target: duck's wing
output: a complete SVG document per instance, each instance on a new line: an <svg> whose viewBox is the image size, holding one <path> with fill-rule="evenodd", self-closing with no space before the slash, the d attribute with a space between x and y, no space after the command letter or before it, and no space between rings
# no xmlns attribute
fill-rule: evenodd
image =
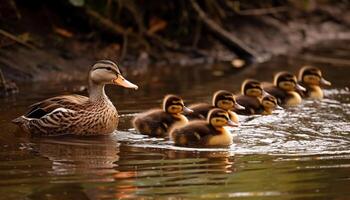
<svg viewBox="0 0 350 200"><path fill-rule="evenodd" d="M238 114L245 115L256 114L256 113L260 108L261 103L260 102L257 98L247 96L243 95L239 95L235 97L237 98L236 99L237 103L245 107L246 108L242 110L236 109L233 110Z"/></svg>
<svg viewBox="0 0 350 200"><path fill-rule="evenodd" d="M25 116L29 118L40 118L45 115L59 108L61 108L75 111L79 110L84 109L84 105L89 101L89 98L84 96L78 95L63 95L61 96L53 97L34 104L29 107L29 110Z"/></svg>
<svg viewBox="0 0 350 200"><path fill-rule="evenodd" d="M205 103L200 103L198 104L194 104L189 106L190 109L194 111L193 112L186 114L186 118L187 117L191 119L206 119L207 115L209 111L209 110L213 108L214 107L209 104Z"/></svg>

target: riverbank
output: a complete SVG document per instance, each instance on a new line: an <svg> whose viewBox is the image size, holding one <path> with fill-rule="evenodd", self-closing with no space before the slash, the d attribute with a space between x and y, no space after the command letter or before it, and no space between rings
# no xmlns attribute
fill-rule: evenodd
<svg viewBox="0 0 350 200"><path fill-rule="evenodd" d="M85 7L78 7L63 5L59 3L44 3L40 1L30 4L24 1L8 1L16 4L0 7L1 13L12 13L7 15L1 15L1 21L5 25L1 27L0 42L0 67L6 78L17 82L79 80L85 79L88 70L95 61L101 59L109 59L119 62L123 70L129 76L138 76L148 72L150 68L157 66L183 66L202 65L218 62L226 62L237 68L252 62L263 62L275 56L287 54L295 54L320 42L330 40L350 40L350 14L346 11L350 8L348 3L326 4L311 4L301 8L299 4L290 2L280 5L271 5L267 8L243 8L227 11L229 4L221 5L222 14L218 11L213 12L208 5L197 4L199 11L189 4L188 9L193 12L194 17L182 12L184 22L180 16L168 16L164 14L169 8L161 10L157 16L148 17L147 26L136 29L131 22L129 29L120 19L115 20ZM241 52L243 46L251 56ZM182 33L169 33L184 29ZM213 29L211 22L219 27ZM200 10L205 12L205 16L201 15ZM63 11L67 12L65 16L61 15ZM241 47L235 46L233 41Z"/></svg>

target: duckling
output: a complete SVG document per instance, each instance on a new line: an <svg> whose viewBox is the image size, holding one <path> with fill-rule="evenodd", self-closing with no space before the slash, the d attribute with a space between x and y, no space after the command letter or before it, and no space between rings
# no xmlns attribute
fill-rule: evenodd
<svg viewBox="0 0 350 200"><path fill-rule="evenodd" d="M299 71L299 82L304 88L305 86L306 91L300 91L299 93L302 97L306 98L317 99L322 99L324 95L322 90L320 86L323 85L330 86L331 84L332 83L328 81L323 78L321 70L319 68L311 66L303 66Z"/></svg>
<svg viewBox="0 0 350 200"><path fill-rule="evenodd" d="M236 102L234 95L230 92L225 90L219 90L214 93L212 100L212 105L211 105L207 103L202 103L196 104L189 106L189 108L194 111L193 112L186 115L189 119L206 119L208 113L211 109L216 108L220 108L227 111L229 113L230 119L236 123L239 123L237 114L231 110L235 108L235 109L239 110L244 108Z"/></svg>
<svg viewBox="0 0 350 200"><path fill-rule="evenodd" d="M128 88L137 89L138 87L125 79L122 75L118 67L114 62L107 60L102 60L94 64L90 71L88 80L89 84L89 97L78 95L66 95L50 98L32 105L28 113L13 120L12 122L16 124L26 132L31 134L34 136L56 136L69 134L81 136L104 135L114 132L118 125L118 114L116 109L105 93L104 88L106 84L110 84L122 86Z"/></svg>
<svg viewBox="0 0 350 200"><path fill-rule="evenodd" d="M244 115L261 114L264 112L264 108L261 103L261 100L263 96L267 94L263 89L261 84L259 81L251 79L247 79L242 83L241 90L241 94L236 96L236 101L241 105L245 107L246 108L241 110L235 109L234 111L238 114Z"/></svg>
<svg viewBox="0 0 350 200"><path fill-rule="evenodd" d="M261 103L262 109L260 109L264 111L258 114L267 115L271 115L274 110L277 109L284 109L278 105L277 100L274 96L270 95L267 95L262 98Z"/></svg>
<svg viewBox="0 0 350 200"><path fill-rule="evenodd" d="M156 137L163 137L168 135L167 133L170 127L175 126L182 126L188 123L188 119L181 113L188 113L193 111L185 106L183 100L179 96L173 95L166 95L163 100L163 109L155 109L142 113L134 118L133 122L132 122L135 129L142 134L144 134Z"/></svg>
<svg viewBox="0 0 350 200"><path fill-rule="evenodd" d="M229 115L224 109L214 108L209 111L208 115L207 120L197 120L189 122L188 124L182 127L176 127L172 129L169 134L170 138L177 146L194 147L207 147L228 146L233 143L233 139L232 134L223 126L238 126L238 124L231 121Z"/></svg>
<svg viewBox="0 0 350 200"><path fill-rule="evenodd" d="M284 106L295 106L301 103L302 99L298 92L296 92L296 90L300 90L305 91L306 89L297 83L297 79L296 76L288 72L278 72L274 77L274 84L268 83L263 84L263 89L268 93L275 97L277 100L279 105Z"/></svg>

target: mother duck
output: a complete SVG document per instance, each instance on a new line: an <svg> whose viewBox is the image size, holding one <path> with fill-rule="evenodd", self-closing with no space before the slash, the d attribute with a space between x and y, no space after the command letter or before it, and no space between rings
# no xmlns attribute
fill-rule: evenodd
<svg viewBox="0 0 350 200"><path fill-rule="evenodd" d="M66 95L50 98L32 105L27 113L13 120L12 122L16 124L26 132L34 136L50 136L69 135L67 134L82 136L104 135L112 133L118 127L118 114L116 109L105 93L104 86L108 84L118 85L127 88L137 89L138 86L130 82L123 77L118 67L114 62L107 60L102 60L95 63L89 73L88 81L89 83L89 97L73 94L75 95Z"/></svg>

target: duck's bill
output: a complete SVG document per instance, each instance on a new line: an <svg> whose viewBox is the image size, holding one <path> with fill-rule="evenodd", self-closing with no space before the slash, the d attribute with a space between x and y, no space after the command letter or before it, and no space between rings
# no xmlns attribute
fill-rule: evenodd
<svg viewBox="0 0 350 200"><path fill-rule="evenodd" d="M305 88L299 84L296 84L296 88L297 90L306 91L306 88Z"/></svg>
<svg viewBox="0 0 350 200"><path fill-rule="evenodd" d="M270 94L264 90L263 91L262 93L263 97L268 96L270 96Z"/></svg>
<svg viewBox="0 0 350 200"><path fill-rule="evenodd" d="M234 107L236 108L234 109L241 110L245 110L245 107L237 103L235 103Z"/></svg>
<svg viewBox="0 0 350 200"><path fill-rule="evenodd" d="M185 106L183 108L183 113L188 114L193 112L193 110Z"/></svg>
<svg viewBox="0 0 350 200"><path fill-rule="evenodd" d="M332 83L328 81L323 78L321 78L320 83L323 85L330 86L331 84Z"/></svg>
<svg viewBox="0 0 350 200"><path fill-rule="evenodd" d="M227 126L234 127L238 127L239 125L239 123L237 123L231 120L230 119L227 123Z"/></svg>
<svg viewBox="0 0 350 200"><path fill-rule="evenodd" d="M117 78L113 80L113 84L121 86L127 88L129 88L137 90L138 88L138 86L130 82L123 77L124 76L118 75L118 77Z"/></svg>

